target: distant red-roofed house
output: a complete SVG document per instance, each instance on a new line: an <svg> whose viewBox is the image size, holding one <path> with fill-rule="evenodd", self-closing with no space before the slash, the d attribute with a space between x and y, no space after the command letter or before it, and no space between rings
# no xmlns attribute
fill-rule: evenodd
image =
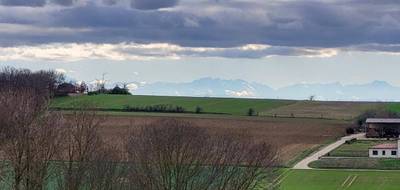
<svg viewBox="0 0 400 190"><path fill-rule="evenodd" d="M75 94L79 93L79 91L77 87L73 84L69 83L64 83L60 84L57 88L55 95L58 96L66 96Z"/></svg>
<svg viewBox="0 0 400 190"><path fill-rule="evenodd" d="M399 158L400 156L399 152L400 150L400 141L396 142L398 143L390 143L380 144L369 148L369 157L376 158Z"/></svg>

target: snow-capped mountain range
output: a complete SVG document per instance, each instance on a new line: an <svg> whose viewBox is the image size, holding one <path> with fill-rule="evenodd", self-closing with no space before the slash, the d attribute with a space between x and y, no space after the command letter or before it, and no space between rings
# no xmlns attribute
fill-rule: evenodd
<svg viewBox="0 0 400 190"><path fill-rule="evenodd" d="M202 78L191 82L181 83L159 82L147 84L143 83L132 83L128 85L130 88L132 93L138 95L155 95L178 96L218 97L231 97L254 98L295 99L307 99L311 96L315 96L316 100L337 100L360 101L400 101L400 88L383 81L374 81L370 83L364 84L344 85L340 83L318 84L297 84L277 89L274 89L266 85L242 80L228 80L213 78Z"/></svg>

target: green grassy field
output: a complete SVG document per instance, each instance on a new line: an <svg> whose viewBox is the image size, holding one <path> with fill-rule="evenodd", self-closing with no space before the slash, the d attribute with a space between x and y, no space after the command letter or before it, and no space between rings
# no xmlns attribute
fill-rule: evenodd
<svg viewBox="0 0 400 190"><path fill-rule="evenodd" d="M400 113L400 103L390 103L387 105L387 109L390 111L396 112Z"/></svg>
<svg viewBox="0 0 400 190"><path fill-rule="evenodd" d="M334 169L364 169L387 170L400 170L400 161L399 159L387 158L377 158L359 157L355 157L351 158L351 157L346 158L340 157L325 157L311 163L310 162L310 166L313 168Z"/></svg>
<svg viewBox="0 0 400 190"><path fill-rule="evenodd" d="M247 115L247 111L252 108L262 116L309 118L338 119L343 120L352 120L364 111L372 109L380 109L386 106L384 103L361 102L345 102L303 101L285 100L263 99L222 98L192 97L156 96L144 96L134 95L130 96L122 95L96 95L92 96L87 96L65 97L57 98L52 101L51 107L59 109L71 109L74 105L78 105L85 101L95 105L102 110L111 111L123 111L124 107L128 106L133 107L141 107L159 105L163 105L182 106L187 113L195 112L196 107L200 106L205 114L219 114L239 116ZM398 104L392 103L386 107L393 110ZM152 114L146 111L146 114ZM400 103L398 107L400 109Z"/></svg>
<svg viewBox="0 0 400 190"><path fill-rule="evenodd" d="M331 152L326 156L341 157L368 157L368 149L373 146L380 144L387 143L397 143L394 141L389 141L371 140L358 140L354 142L349 144L344 144L339 147Z"/></svg>
<svg viewBox="0 0 400 190"><path fill-rule="evenodd" d="M157 96L139 96L109 95L96 95L94 96L88 96L66 97L56 98L51 104L52 108L66 109L71 108L75 105L80 104L83 102L88 102L95 105L99 108L104 109L122 110L126 106L144 106L166 104L184 107L186 111L193 112L198 105L202 108L204 113L215 113L235 115L246 115L249 108L253 108L258 112L264 112L279 107L294 103L296 101L282 100L256 99L221 98L211 98L189 97L179 97Z"/></svg>
<svg viewBox="0 0 400 190"><path fill-rule="evenodd" d="M398 190L400 186L400 172L396 171L356 171L334 170L290 170L285 177L282 177L281 189L284 190L349 190Z"/></svg>

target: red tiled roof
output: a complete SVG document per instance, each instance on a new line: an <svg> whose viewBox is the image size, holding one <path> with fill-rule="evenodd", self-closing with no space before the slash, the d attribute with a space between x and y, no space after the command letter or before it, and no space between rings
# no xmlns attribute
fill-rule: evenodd
<svg viewBox="0 0 400 190"><path fill-rule="evenodd" d="M380 145L373 146L372 149L397 149L398 147L398 145L396 144L378 144Z"/></svg>

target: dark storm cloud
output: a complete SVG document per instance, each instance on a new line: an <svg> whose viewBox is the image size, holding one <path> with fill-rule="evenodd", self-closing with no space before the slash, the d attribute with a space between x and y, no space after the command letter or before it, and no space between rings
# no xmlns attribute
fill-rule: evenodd
<svg viewBox="0 0 400 190"><path fill-rule="evenodd" d="M133 8L147 10L157 9L161 8L172 7L178 4L178 0L131 0L131 5Z"/></svg>
<svg viewBox="0 0 400 190"><path fill-rule="evenodd" d="M108 5L114 5L119 1L117 0L102 0L103 4Z"/></svg>
<svg viewBox="0 0 400 190"><path fill-rule="evenodd" d="M74 1L75 0L50 0L50 2L60 5L66 6L70 6L73 5Z"/></svg>
<svg viewBox="0 0 400 190"><path fill-rule="evenodd" d="M36 7L40 7L44 6L48 3L53 3L58 5L67 6L72 6L75 0L0 0L0 4L6 6L17 6Z"/></svg>
<svg viewBox="0 0 400 190"><path fill-rule="evenodd" d="M34 7L43 6L46 4L46 0L0 0L1 5L10 6L30 6Z"/></svg>
<svg viewBox="0 0 400 190"><path fill-rule="evenodd" d="M76 42L105 43L130 42L145 43L169 43L194 47L228 47L241 46L247 44L265 44L282 47L331 48L358 47L363 50L370 48L377 51L381 50L386 51L392 47L387 44L400 44L400 7L397 1L384 0L377 3L373 1L350 0L344 1L311 1L307 0L289 1L262 1L250 0L246 1L226 0L222 1L208 0L181 0L178 5L176 0L87 0L82 4L59 10L53 10L47 6L47 12L40 12L41 18L33 21L32 11L24 13L11 10L4 14L0 9L0 22L5 23L11 23L17 25L12 28L0 30L0 44L7 45L26 43ZM37 32L20 33L22 27L35 27ZM74 3L70 0L52 0L59 4L70 5ZM46 35L40 34L40 28L48 29ZM363 44L376 44L373 46L359 46ZM12 0L0 0L4 4ZM169 7L167 11L158 8ZM284 50L289 53L298 51ZM58 28L63 28L62 32L58 32ZM150 11L143 11L137 9L145 9ZM376 48L381 45L386 48Z"/></svg>

